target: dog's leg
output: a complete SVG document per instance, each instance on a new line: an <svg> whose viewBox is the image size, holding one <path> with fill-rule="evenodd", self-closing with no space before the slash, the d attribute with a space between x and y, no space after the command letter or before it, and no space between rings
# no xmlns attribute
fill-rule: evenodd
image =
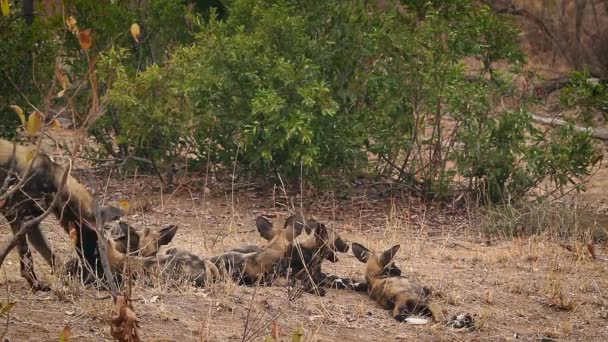
<svg viewBox="0 0 608 342"><path fill-rule="evenodd" d="M31 252L25 235L18 240L17 249L20 260L20 272L22 277L25 278L33 291L51 291L51 287L45 284L38 279L34 271L34 265ZM10 217L9 220L13 234L17 234L21 227L21 221L17 221L15 217ZM32 229L39 229L39 227L35 227Z"/></svg>
<svg viewBox="0 0 608 342"><path fill-rule="evenodd" d="M52 251L49 245L47 240L42 232L39 225L35 228L31 229L28 233L28 240L42 256L51 268L55 273L57 264L57 259L55 255Z"/></svg>

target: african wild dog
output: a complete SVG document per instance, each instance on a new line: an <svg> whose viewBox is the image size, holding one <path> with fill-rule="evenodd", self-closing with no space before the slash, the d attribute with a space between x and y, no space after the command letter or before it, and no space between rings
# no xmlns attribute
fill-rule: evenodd
<svg viewBox="0 0 608 342"><path fill-rule="evenodd" d="M109 233L106 239L106 246L110 267L115 276L120 280L120 276L124 266L127 256L131 256L144 260L156 256L160 249L171 242L177 231L177 225L169 225L157 230L153 230L146 228L142 230L137 229L126 223L121 221L119 222L114 222L104 225L104 229ZM82 274L82 265L80 265L78 258L74 258L64 265L64 271L68 276L85 275L87 282L94 280L93 275L86 272ZM70 232L71 239L75 236L73 228Z"/></svg>
<svg viewBox="0 0 608 342"><path fill-rule="evenodd" d="M298 280L308 284L310 292L323 296L326 292L322 287L345 289L347 288L359 290L364 283L348 278L341 278L334 275L327 275L321 271L321 266L324 259L334 262L338 262L337 252L347 252L350 246L332 229L313 219L305 220L299 216L289 216L284 225L284 230L307 233L299 236L289 247L286 253L286 260L283 264L283 268L279 270L281 276L288 276L292 282ZM261 235L264 239L269 240L269 236L262 235L262 231L272 231L272 224L266 217L261 216L256 219L256 224ZM240 249L242 251L249 251L254 250L256 246L247 246ZM260 226L269 228L259 230Z"/></svg>
<svg viewBox="0 0 608 342"><path fill-rule="evenodd" d="M62 187L63 176L67 169L51 160L49 156L42 152L36 153L36 148L19 145L0 139L0 196L7 194L20 180L25 179L21 187L0 203L0 213L7 219L14 234L19 231L23 223L39 216L52 204L55 196L60 196L51 210L67 233L72 230L75 234L76 248L80 258L95 266L98 256L96 243L97 235L93 227L96 221L94 201L90 192L72 177L68 176L66 184ZM57 261L42 232L39 225L28 230L27 239L23 237L17 246L20 261L21 275L26 279L33 290L50 290L48 286L39 281L35 273L28 241L37 249L49 265L54 268ZM122 210L114 207L102 207L101 211L102 221L109 220L122 216Z"/></svg>
<svg viewBox="0 0 608 342"><path fill-rule="evenodd" d="M128 246L131 254L139 257L132 260L148 276L157 277L164 280L179 280L184 279L196 286L201 287L219 278L219 272L215 264L206 259L189 252L176 248L170 248L161 254L157 254L159 247L168 244L174 237L177 229L176 225L170 225L157 232L153 232L147 228L142 231L137 231L123 221L105 225L111 236L123 236L119 243L115 244L114 248L120 253L126 254Z"/></svg>
<svg viewBox="0 0 608 342"><path fill-rule="evenodd" d="M231 251L212 258L206 259L195 254L172 247L163 254L146 257L136 257L132 259L136 269L140 270L148 276L158 276L163 279L171 279L176 280L185 279L197 286L203 286L212 281L219 279L222 273L226 274L240 284L254 285L259 283L266 284L271 283L284 256L290 242L296 236L288 230L271 233L272 227L259 227L270 231L259 231L266 236L272 235L271 241L267 247L250 253L242 253ZM116 264L124 264L116 260L126 259L125 250L128 245L126 241L128 236L131 241L138 241L138 237L134 235L134 231L126 223L120 223L112 229L113 235L122 234L121 244L116 243L116 239L108 242L109 258Z"/></svg>
<svg viewBox="0 0 608 342"><path fill-rule="evenodd" d="M368 285L368 292L371 298L375 300L384 308L389 310L393 310L393 317L400 322L407 321L411 323L419 323L421 322L411 318L412 315L418 314L422 314L426 316L432 316L436 322L444 322L444 316L443 312L439 305L432 301L431 289L422 285L403 276L384 276L385 268L389 266L400 246L396 245L380 254L373 253L363 246L354 242L351 249L358 260L366 264L365 274L365 278ZM423 319L422 323L427 323Z"/></svg>
<svg viewBox="0 0 608 342"><path fill-rule="evenodd" d="M293 248L293 244L298 236L302 234L302 227L294 226L276 230L266 220L265 222L258 219L256 223L258 231L265 239L269 240L268 246L262 248L254 246L229 251L218 256L209 259L216 264L219 270L230 275L232 279L236 281L240 284L252 285L260 283L266 285L270 285L279 276L286 267L286 257L289 251ZM310 234L313 229L307 228L308 229Z"/></svg>
<svg viewBox="0 0 608 342"><path fill-rule="evenodd" d="M192 253L176 248L172 248L167 250L164 254L145 258L141 260L141 264L146 273L160 278L164 280L185 280L189 283L197 287L202 287L219 279L220 277L220 272L216 265L208 259L204 258Z"/></svg>

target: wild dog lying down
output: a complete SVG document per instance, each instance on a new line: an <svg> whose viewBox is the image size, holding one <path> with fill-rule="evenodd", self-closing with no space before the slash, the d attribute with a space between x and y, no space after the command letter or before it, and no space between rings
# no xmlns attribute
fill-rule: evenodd
<svg viewBox="0 0 608 342"><path fill-rule="evenodd" d="M169 225L157 230L152 230L148 228L141 230L136 229L125 222L122 221L118 222L114 222L104 225L108 235L106 239L106 244L109 263L111 269L115 275L120 275L123 270L127 256L137 257L144 260L150 258L154 258L162 247L169 244L175 236L178 227L175 225ZM81 268L78 258L74 258L67 263L65 267L65 273L72 276L80 274ZM90 273L85 273L86 276L92 277Z"/></svg>
<svg viewBox="0 0 608 342"><path fill-rule="evenodd" d="M341 278L334 275L328 275L322 272L321 267L323 260L338 262L337 252L347 252L349 248L348 244L333 229L327 228L324 224L312 219L306 220L300 217L291 215L286 221L283 229L301 234L304 230L305 234L299 235L289 247L286 253L286 259L280 271L280 276L288 276L292 282L298 280L310 283L310 290L319 295L324 295L326 291L320 287L326 287L344 289L348 288L359 289L362 283L349 278ZM260 235L268 241L271 237L261 232L273 231L271 221L261 216L255 219ZM241 253L254 251L260 248L256 246L246 246L233 250Z"/></svg>
<svg viewBox="0 0 608 342"><path fill-rule="evenodd" d="M286 268L286 258L293 247L295 241L302 233L301 227L290 226L285 229L280 229L276 230L267 222L258 221L257 228L259 233L270 242L263 248L252 246L243 249L233 250L209 259L220 269L220 271L228 273L232 278L240 284L252 285L259 284L270 285ZM316 229L310 229L309 233L311 233Z"/></svg>
<svg viewBox="0 0 608 342"><path fill-rule="evenodd" d="M384 269L389 265L400 247L398 244L380 254L373 253L363 246L353 242L352 249L353 253L358 260L366 264L365 275L366 281L368 285L368 292L371 298L375 300L384 308L389 310L393 310L393 317L399 321L407 321L411 323L426 323L426 321L419 321L412 318L411 315L421 314L427 316L431 315L436 322L444 322L444 317L441 307L432 301L432 295L430 289L414 281L402 276L393 276L389 277L383 276Z"/></svg>
<svg viewBox="0 0 608 342"><path fill-rule="evenodd" d="M158 255L132 258L136 272L141 271L148 276L158 276L165 279L181 280L185 279L197 286L203 286L210 282L220 278L220 270L223 271L240 284L254 285L259 283L266 284L271 283L284 256L290 242L295 236L288 231L275 232L265 231L260 233L267 236L274 235L267 247L251 253L228 252L218 256L206 259L189 252L173 248L169 249L163 254ZM139 241L140 234L125 223L121 222L111 230L115 236L121 234L122 236L108 242L109 257L114 265L123 265L126 258L126 247L130 246L131 250L142 245ZM127 239L132 243L127 245ZM261 227L262 230L269 227Z"/></svg>
<svg viewBox="0 0 608 342"><path fill-rule="evenodd" d="M160 254L156 253L161 246L166 245L173 239L177 230L177 225L169 225L157 232L153 232L147 228L142 232L136 230L124 222L119 222L116 224L111 225L111 235L116 236L123 236L122 240L115 245L118 252L125 254L127 246L125 237L129 237L131 251L136 251L135 253L131 252L130 255L136 255L140 257L133 259L135 264L140 267L148 276L158 277L165 280L180 280L184 279L196 286L201 287L214 280L219 278L219 272L215 264L206 259L189 252L175 248L171 248Z"/></svg>
<svg viewBox="0 0 608 342"><path fill-rule="evenodd" d="M59 196L52 211L66 232L74 231L76 235L76 249L81 259L85 260L91 265L97 265L97 235L93 228L96 221L93 197L89 191L72 177L68 176L66 184L62 186L63 176L67 169L51 160L45 153L41 152L37 155L34 147L28 147L11 143L0 138L0 196L6 194L12 186L16 186L21 178L25 180L22 186L4 201L0 203L0 213L7 219L14 234L19 230L24 222L39 216L52 204L55 196ZM27 241L31 242L51 267L55 266L56 258L42 232L39 225L31 228L26 237L20 240L17 248L20 259L21 275L25 278L33 290L50 290L48 286L40 282L35 274L32 257ZM122 210L114 207L101 207L102 222L122 216Z"/></svg>
<svg viewBox="0 0 608 342"><path fill-rule="evenodd" d="M207 259L186 251L175 248L171 248L164 254L142 259L141 264L146 273L164 280L184 280L197 287L202 287L220 279L220 271L214 263Z"/></svg>

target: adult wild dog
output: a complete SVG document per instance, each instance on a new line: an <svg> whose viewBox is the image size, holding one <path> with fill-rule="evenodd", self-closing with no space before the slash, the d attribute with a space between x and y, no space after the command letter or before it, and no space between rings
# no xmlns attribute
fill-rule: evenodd
<svg viewBox="0 0 608 342"><path fill-rule="evenodd" d="M136 229L127 223L121 221L105 225L104 228L110 233L106 240L106 246L110 268L115 275L121 275L128 256L133 257L134 264L143 264L145 260L155 258L160 249L171 242L177 231L177 225L169 225L157 230L152 230L148 228L141 230ZM72 258L65 266L65 272L69 275L79 275L81 270L78 258Z"/></svg>
<svg viewBox="0 0 608 342"><path fill-rule="evenodd" d="M164 280L184 280L197 287L202 287L220 278L220 271L214 263L207 259L186 251L175 248L171 248L164 254L145 258L141 260L141 265L146 273Z"/></svg>
<svg viewBox="0 0 608 342"><path fill-rule="evenodd" d="M322 272L321 267L323 260L328 260L335 263L339 261L336 252L348 252L349 246L334 230L329 228L324 224L312 219L306 220L304 218L293 215L288 217L284 225L283 230L298 232L307 232L297 238L288 248L283 266L279 271L281 276L288 276L292 282L299 280L309 284L311 292L322 296L326 291L320 287L326 287L344 289L348 288L359 289L362 283L349 278L342 278ZM256 225L260 234L264 239L268 240L272 237L265 235L261 232L273 231L271 222L261 215L256 220ZM247 246L234 250L243 252L255 250L257 246Z"/></svg>
<svg viewBox="0 0 608 342"><path fill-rule="evenodd" d="M407 321L413 323L418 323L420 322L410 317L416 314L431 315L436 322L444 322L444 317L441 307L432 301L430 289L402 276L395 276L389 277L383 276L384 269L391 263L400 246L396 245L380 254L373 253L363 246L354 242L351 249L358 260L366 264L365 275L366 281L368 285L368 292L371 298L375 300L384 308L389 310L393 310L393 317L399 321Z"/></svg>
<svg viewBox="0 0 608 342"><path fill-rule="evenodd" d="M108 224L105 228L109 230L111 236L117 237L113 241L112 249L121 254L127 254L127 247L129 251L129 255L138 257L133 259L135 265L148 276L157 277L164 280L185 280L196 286L201 287L218 278L219 272L216 266L210 261L194 254L177 248L171 248L161 254L157 254L160 247L168 244L174 237L177 230L177 225L169 225L158 231L151 231L148 227L140 232L123 221Z"/></svg>
<svg viewBox="0 0 608 342"><path fill-rule="evenodd" d="M236 281L240 284L253 285L259 283L269 285L279 276L283 273L286 268L286 264L289 251L291 251L296 240L303 232L303 226L292 226L281 229L275 230L267 220L258 218L256 221L256 226L260 235L269 241L268 245L263 248L255 246L249 246L227 252L221 255L209 258L221 271L226 272ZM313 228L307 227L306 230L308 234L313 233Z"/></svg>
<svg viewBox="0 0 608 342"><path fill-rule="evenodd" d="M97 265L97 235L93 227L96 221L93 197L89 191L69 175L66 183L62 186L62 179L67 169L51 160L49 156L42 152L37 153L35 148L14 144L0 138L0 190L0 196L11 194L0 203L0 213L7 219L14 234L20 230L22 223L39 216L55 202L55 207L50 208L68 234L71 230L75 233L76 249L80 258L87 261L90 265ZM30 228L27 235L18 242L17 248L20 259L21 274L27 281L33 290L50 290L48 286L39 281L34 271L33 261L27 240L32 243L50 266L54 268L56 259L38 225ZM122 211L114 207L102 207L101 211L102 221L122 216ZM20 188L11 193L11 188L17 185L22 180ZM57 201L53 202L54 196L59 196Z"/></svg>

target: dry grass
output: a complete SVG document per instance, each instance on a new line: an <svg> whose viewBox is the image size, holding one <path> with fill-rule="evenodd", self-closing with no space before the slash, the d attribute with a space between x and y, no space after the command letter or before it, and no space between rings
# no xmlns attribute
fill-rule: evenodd
<svg viewBox="0 0 608 342"><path fill-rule="evenodd" d="M362 243L374 250L382 250L396 244L403 246L396 260L406 276L415 278L433 288L438 301L449 315L464 312L474 314L476 329L472 331L458 331L437 325L415 326L399 324L365 295L341 290L329 290L325 298L305 294L295 301L290 300L285 281L271 287L247 287L224 281L199 290L182 282L171 283L154 281L149 286L139 279L133 283L134 307L141 321L141 334L145 340L194 341L241 340L260 341L273 335L289 341L295 330L302 326L303 340L435 340L510 339L516 335L525 339L548 337L578 340L597 340L606 334L608 280L605 276L606 262L599 259L607 253L604 245L596 244L595 249L598 259L591 258L584 247L588 236L589 219L578 213L542 214L518 209L489 212L480 224L465 212L448 210L444 207L429 207L402 199L381 201L360 198L347 202L332 201L309 208L307 212L332 225L348 241ZM156 227L166 223L180 223L180 229L172 244L207 257L249 243L263 244L254 227L253 220L259 213L276 214L278 223L288 214L281 204L281 196L267 196L265 191L243 190L231 196L216 192L204 195L192 190L158 196L159 190L149 185L149 178L112 183L109 190L113 201L127 199L133 203L147 202L133 211L126 219L136 226ZM108 320L112 306L109 299L97 299L105 294L74 282L65 284L50 273L40 258L36 258L37 271L54 285L55 292L30 294L19 275L16 255L12 255L5 266L9 281L2 276L2 286L10 286L11 300L16 303L11 313L8 337L30 340L56 340L64 326L70 326L73 341L109 340ZM326 272L345 276L362 277L362 265L350 254L339 254L340 262L323 264ZM66 238L54 223L44 227L59 253L65 260L70 254ZM490 239L488 227L496 227L495 232L503 232L506 224L530 228L536 235L496 233ZM5 242L11 234L4 228L2 238ZM551 229L536 230L550 222ZM569 226L570 237L561 233ZM573 247L569 249L562 247L566 242Z"/></svg>

